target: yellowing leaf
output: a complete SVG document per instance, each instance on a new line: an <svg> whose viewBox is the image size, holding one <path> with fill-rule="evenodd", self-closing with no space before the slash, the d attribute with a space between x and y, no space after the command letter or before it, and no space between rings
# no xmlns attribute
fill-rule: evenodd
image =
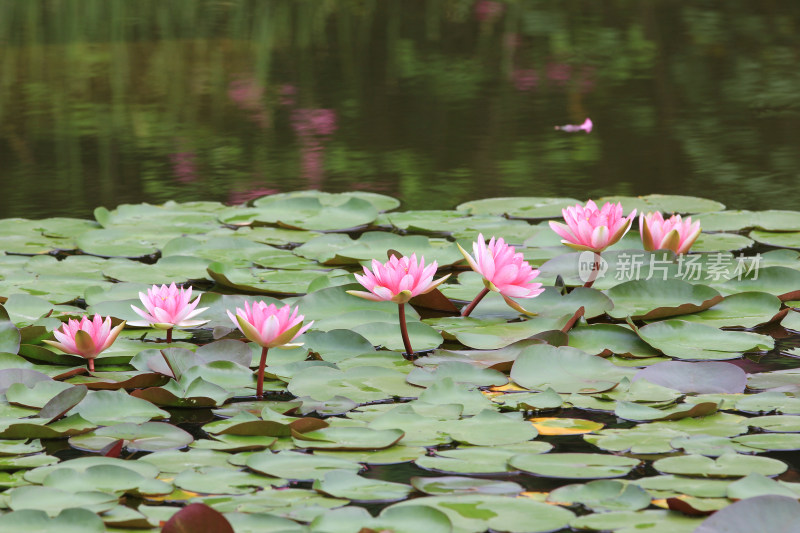
<svg viewBox="0 0 800 533"><path fill-rule="evenodd" d="M531 418L530 422L534 425L541 435L576 435L590 433L603 428L604 424L588 420L580 419L549 417Z"/></svg>

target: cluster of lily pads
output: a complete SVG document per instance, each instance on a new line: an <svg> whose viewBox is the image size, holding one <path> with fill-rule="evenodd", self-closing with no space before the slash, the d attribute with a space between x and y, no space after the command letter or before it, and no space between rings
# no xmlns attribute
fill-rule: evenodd
<svg viewBox="0 0 800 533"><path fill-rule="evenodd" d="M245 207L206 202L128 205L96 210L94 221L60 218L40 220L5 219L0 230L0 450L0 520L4 531L153 532L200 520L209 531L263 532L454 531L590 531L711 532L734 523L762 530L783 516L798 516L800 486L793 481L790 451L800 449L800 372L795 331L800 331L800 211L731 211L711 200L680 196L614 197L584 205L572 198L498 198L467 202L452 210L398 212L399 201L379 194L303 192L266 196ZM770 513L754 513L749 502L758 502ZM661 213L691 215L693 220L665 217Z"/></svg>

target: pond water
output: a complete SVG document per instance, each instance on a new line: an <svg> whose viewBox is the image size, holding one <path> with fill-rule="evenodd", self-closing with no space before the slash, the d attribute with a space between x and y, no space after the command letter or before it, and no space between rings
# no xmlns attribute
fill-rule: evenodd
<svg viewBox="0 0 800 533"><path fill-rule="evenodd" d="M798 184L800 84L796 35L800 26L800 3L738 0L721 3L702 1L507 2L459 0L337 2L233 0L85 0L78 2L7 0L0 4L0 207L4 217L89 216L95 207L173 199L239 202L268 192L315 188L329 191L368 190L399 197L407 209L449 208L469 199L497 196L574 196L662 193L706 195L735 208L794 208L794 197L784 192ZM582 123L589 116L595 124L591 134L558 132L553 126Z"/></svg>

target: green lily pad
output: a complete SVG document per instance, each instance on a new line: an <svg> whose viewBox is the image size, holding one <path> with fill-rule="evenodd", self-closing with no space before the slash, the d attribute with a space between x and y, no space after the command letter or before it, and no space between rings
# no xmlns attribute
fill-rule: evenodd
<svg viewBox="0 0 800 533"><path fill-rule="evenodd" d="M753 449L734 440L723 437L712 436L708 435L695 435L687 437L679 437L670 441L670 445L677 450L682 450L687 454L703 455L713 457L717 457L726 453L751 453Z"/></svg>
<svg viewBox="0 0 800 533"><path fill-rule="evenodd" d="M436 260L440 268L463 261L463 256L450 242L444 239L430 238L418 235L403 236L385 232L370 231L362 234L358 239L354 240L344 235L333 234L323 235L309 241L292 251L296 254L329 266L346 265L355 265L374 259L385 262L387 250L392 249L405 256L416 254L417 258L425 258L427 265Z"/></svg>
<svg viewBox="0 0 800 533"><path fill-rule="evenodd" d="M722 301L710 308L700 312L681 316L681 320L692 322L697 322L716 327L752 327L769 322L776 316L782 304L776 296L760 292L743 292L726 296Z"/></svg>
<svg viewBox="0 0 800 533"><path fill-rule="evenodd" d="M715 413L718 409L717 403L707 402L696 404L679 404L660 409L633 402L618 402L614 413L617 417L628 420L639 421L668 420L674 420L689 417L700 417Z"/></svg>
<svg viewBox="0 0 800 533"><path fill-rule="evenodd" d="M275 224L285 228L296 229L330 231L350 229L368 224L377 218L378 212L371 202L355 197L351 197L343 202L327 197L298 197L286 198L278 201L268 197L255 208L246 210L246 216L224 217L222 221L228 223L247 224L253 222Z"/></svg>
<svg viewBox="0 0 800 533"><path fill-rule="evenodd" d="M519 300L527 310L544 315L558 317L568 314L572 316L580 307L584 308L584 317L588 319L599 316L612 310L615 305L608 296L594 288L577 287L565 295L553 287L545 287L545 291L532 300Z"/></svg>
<svg viewBox="0 0 800 533"><path fill-rule="evenodd" d="M326 473L332 470L346 470L356 473L363 467L358 463L338 458L286 451L275 453L264 451L249 456L246 463L249 468L266 475L292 480L311 480L322 479Z"/></svg>
<svg viewBox="0 0 800 533"><path fill-rule="evenodd" d="M650 324L638 329L639 336L646 342L671 357L679 359L702 360L722 360L740 358L742 352L769 350L774 347L774 340L770 337L750 332L732 331L723 331L711 326L673 319Z"/></svg>
<svg viewBox="0 0 800 533"><path fill-rule="evenodd" d="M252 493L261 488L284 485L285 481L277 478L250 473L233 468L223 467L201 467L194 469L184 470L174 478L175 486L187 491L205 494L226 494L235 495Z"/></svg>
<svg viewBox="0 0 800 533"><path fill-rule="evenodd" d="M762 393L744 396L736 402L735 408L740 411L759 414L773 412L784 414L800 414L800 399L781 392L766 392Z"/></svg>
<svg viewBox="0 0 800 533"><path fill-rule="evenodd" d="M334 458L345 459L350 461L372 465L388 465L409 462L411 462L425 455L427 451L425 447L411 446L406 446L399 444L386 449L378 450L343 451L331 450L315 450L314 455Z"/></svg>
<svg viewBox="0 0 800 533"><path fill-rule="evenodd" d="M722 296L713 288L676 279L661 280L656 278L649 280L636 280L626 281L609 289L604 293L613 301L614 307L607 312L612 317L622 319L629 317L636 319L653 319L693 313L713 306L722 301Z"/></svg>
<svg viewBox="0 0 800 533"><path fill-rule="evenodd" d="M435 323L436 328L440 327L447 333L454 336L459 342L471 348L487 350L502 348L546 331L562 329L572 317L572 314L558 317L536 317L519 322L508 322L497 320L492 321L469 318L440 320Z"/></svg>
<svg viewBox="0 0 800 533"><path fill-rule="evenodd" d="M169 494L172 490L171 484L145 477L133 470L119 466L109 465L98 465L90 467L79 473L65 465L64 468L57 469L48 474L42 482L43 486L55 488L67 491L97 491L118 494L123 492L155 494Z"/></svg>
<svg viewBox="0 0 800 533"><path fill-rule="evenodd" d="M19 329L15 325L15 324L9 321L0 321L0 351L15 354L17 353L20 347L21 334Z"/></svg>
<svg viewBox="0 0 800 533"><path fill-rule="evenodd" d="M522 452L530 454L545 453L553 449L551 444L539 441L528 441L519 444L497 447L472 447L468 446L450 450L439 450L432 456L419 457L415 462L419 467L440 472L462 474L492 474L505 473L514 470L507 464L510 458Z"/></svg>
<svg viewBox="0 0 800 533"><path fill-rule="evenodd" d="M56 457L44 454L35 454L33 455L11 456L0 457L0 470L18 470L34 468L51 465L56 463L59 461Z"/></svg>
<svg viewBox="0 0 800 533"><path fill-rule="evenodd" d="M27 455L43 451L44 448L38 438L29 442L26 440L0 440L0 457L4 456Z"/></svg>
<svg viewBox="0 0 800 533"><path fill-rule="evenodd" d="M323 275L331 276L340 275L347 275L346 271L341 270L327 271L287 271L260 269L253 267L237 268L230 264L219 262L211 262L207 268L207 273L213 280L223 286L240 291L259 294L290 295L297 295L306 293L310 283Z"/></svg>
<svg viewBox="0 0 800 533"><path fill-rule="evenodd" d="M2 515L3 526L5 533L29 533L33 531L44 533L102 533L106 531L103 521L96 513L84 508L66 508L52 518L45 511L30 509L16 511Z"/></svg>
<svg viewBox="0 0 800 533"><path fill-rule="evenodd" d="M750 374L748 377L748 388L753 389L765 389L769 391L794 393L800 391L800 369L790 368L791 369L769 371Z"/></svg>
<svg viewBox="0 0 800 533"><path fill-rule="evenodd" d="M224 467L229 466L228 459L231 457L230 454L209 450L190 449L185 451L177 450L164 450L148 454L138 459L138 460L157 467L163 473L177 473L194 468L201 467Z"/></svg>
<svg viewBox="0 0 800 533"><path fill-rule="evenodd" d="M322 360L337 363L345 359L353 357L357 355L374 351L373 343L361 335L349 329L336 329L327 331L308 331L304 336L304 346L321 357Z"/></svg>
<svg viewBox="0 0 800 533"><path fill-rule="evenodd" d="M570 330L568 336L570 346L594 355L606 356L616 354L626 357L644 358L657 356L661 353L646 343L630 329L620 325L612 324L590 324L592 325L579 326Z"/></svg>
<svg viewBox="0 0 800 533"><path fill-rule="evenodd" d="M800 248L800 232L796 231L792 232L774 232L755 229L748 234L748 236L755 241L764 244L786 248Z"/></svg>
<svg viewBox="0 0 800 533"><path fill-rule="evenodd" d="M793 433L769 433L763 434L744 435L734 438L733 441L742 445L762 451L787 451L800 449L800 435Z"/></svg>
<svg viewBox="0 0 800 533"><path fill-rule="evenodd" d="M405 433L401 440L402 444L408 446L429 446L450 443L452 439L444 426L446 422L458 419L461 412L460 406L455 405L443 406L434 406L437 412L427 413L418 407L423 404L415 402L405 404L398 405L369 421L368 426L373 429L399 429ZM456 407L449 410L445 407Z"/></svg>
<svg viewBox="0 0 800 533"><path fill-rule="evenodd" d="M731 210L729 211L710 212L699 215L694 219L701 222L703 229L707 231L737 231L749 228L758 228L769 231L800 231L800 212L794 211L769 210L763 211Z"/></svg>
<svg viewBox="0 0 800 533"><path fill-rule="evenodd" d="M344 450L371 450L387 448L398 442L403 436L403 431L395 429L378 430L360 427L330 427L318 430L300 433L293 430L292 435L296 446L302 448Z"/></svg>
<svg viewBox="0 0 800 533"><path fill-rule="evenodd" d="M369 512L362 508L351 506L330 511L320 515L311 523L311 528L315 531L327 533L351 533L356 527L360 531L391 531L397 533L415 533L422 531L433 533L447 533L452 531L452 525L446 514L431 507L419 506L411 506L403 508L387 508L377 517L372 517Z"/></svg>
<svg viewBox="0 0 800 533"><path fill-rule="evenodd" d="M520 410L554 409L562 406L564 402L563 398L551 388L541 393L522 393L506 394L492 398L492 401L505 408Z"/></svg>
<svg viewBox="0 0 800 533"><path fill-rule="evenodd" d="M525 489L515 482L454 476L445 476L443 477L411 477L410 484L419 491L429 495L452 494L480 494L517 495Z"/></svg>
<svg viewBox="0 0 800 533"><path fill-rule="evenodd" d="M470 201L457 205L456 210L475 215L485 214L506 215L521 218L547 218L561 216L561 210L566 207L580 203L577 199L569 198L525 197L506 197L502 198L492 198Z"/></svg>
<svg viewBox="0 0 800 533"><path fill-rule="evenodd" d="M474 415L486 409L490 409L494 407L493 403L486 397L477 390L470 389L463 385L456 384L451 378L445 378L432 384L426 389L419 393L419 400L430 404L445 405L457 405L461 406L463 415Z"/></svg>
<svg viewBox="0 0 800 533"><path fill-rule="evenodd" d="M660 472L670 474L690 475L712 477L742 477L754 472L769 476L781 474L787 469L787 465L781 461L769 458L737 454L724 454L715 459L699 455L692 455L669 457L655 461L652 466Z"/></svg>
<svg viewBox="0 0 800 533"><path fill-rule="evenodd" d="M432 507L445 513L453 524L455 531L481 532L490 529L496 531L513 531L517 533L542 533L556 531L566 527L575 515L566 509L525 498L511 498L502 496L479 494L481 495L450 495L421 497L395 504L390 509L404 509L420 505Z"/></svg>
<svg viewBox="0 0 800 533"><path fill-rule="evenodd" d="M692 249L693 252L705 252L734 251L748 248L754 244L754 241L749 238L742 235L730 233L701 233L693 244Z"/></svg>
<svg viewBox="0 0 800 533"><path fill-rule="evenodd" d="M765 416L754 417L747 420L748 424L752 426L768 432L790 432L795 433L800 432L800 416L769 415Z"/></svg>
<svg viewBox="0 0 800 533"><path fill-rule="evenodd" d="M302 370L294 375L288 387L289 392L297 396L307 396L319 400L327 400L337 396L345 397L360 403L385 399L395 396L404 397L416 397L422 389L410 385L405 381L406 375L400 372L385 368L370 366L351 368L345 371L323 366L315 366Z"/></svg>
<svg viewBox="0 0 800 533"><path fill-rule="evenodd" d="M799 495L797 489L797 484L789 484L771 479L761 474L753 473L728 485L727 490L727 496L732 499L740 500L765 495L777 495L797 499Z"/></svg>
<svg viewBox="0 0 800 533"><path fill-rule="evenodd" d="M108 445L120 439L124 441L124 447L132 452L139 451L155 451L185 447L194 440L190 434L175 426L160 422L147 422L142 424L124 423L100 428L88 433L70 438L70 446L89 451L100 451Z"/></svg>
<svg viewBox="0 0 800 533"><path fill-rule="evenodd" d="M544 477L572 479L592 479L621 477L626 475L641 462L632 458L609 455L586 453L554 453L541 455L523 454L512 456L508 462L511 467L533 474Z"/></svg>
<svg viewBox="0 0 800 533"><path fill-rule="evenodd" d="M314 489L337 498L344 498L354 501L384 502L400 500L406 498L413 489L410 485L362 477L352 472L344 470L333 470L325 473L323 478L315 480L313 484Z"/></svg>
<svg viewBox="0 0 800 533"><path fill-rule="evenodd" d="M557 488L549 494L547 501L570 504L579 503L597 512L616 511L633 511L646 508L650 505L651 496L637 485L624 483L613 480L598 480L582 484L568 485Z"/></svg>
<svg viewBox="0 0 800 533"><path fill-rule="evenodd" d="M673 475L660 475L636 479L634 483L659 497L672 497L680 495L687 495L700 498L718 498L723 497L727 494L727 490L731 483L730 479L714 479Z"/></svg>
<svg viewBox="0 0 800 533"><path fill-rule="evenodd" d="M194 449L200 451L212 451L216 450L230 452L239 452L263 450L271 447L279 441L278 437L254 435L216 435L211 439L199 439L194 441L190 446Z"/></svg>
<svg viewBox="0 0 800 533"><path fill-rule="evenodd" d="M95 428L95 425L85 420L79 415L75 414L53 422L51 417L43 418L28 418L17 421L11 420L0 421L0 438L10 439L29 438L58 438L81 434Z"/></svg>
<svg viewBox="0 0 800 533"><path fill-rule="evenodd" d="M228 512L224 516L236 532L245 533L305 533L305 527L291 520L264 513L234 513Z"/></svg>
<svg viewBox="0 0 800 533"><path fill-rule="evenodd" d="M134 390L131 395L148 401L156 405L174 407L191 407L198 408L219 406L232 397L234 393L214 384L205 381L200 376L191 380L184 380L180 381L172 380L162 387L154 387Z"/></svg>
<svg viewBox="0 0 800 533"><path fill-rule="evenodd" d="M491 445L500 446L518 443L530 440L536 437L538 432L534 426L518 417L518 413L507 413L503 414L487 409L470 418L454 421L446 421L441 424L442 430L450 435L452 439L462 443L482 446Z"/></svg>
<svg viewBox="0 0 800 533"><path fill-rule="evenodd" d="M96 512L101 512L112 508L117 504L118 496L97 491L82 492L41 486L22 486L11 489L3 494L7 497L8 507L15 511L30 509L43 511L53 518L66 509L78 507Z"/></svg>
<svg viewBox="0 0 800 533"><path fill-rule="evenodd" d="M404 348L399 323L372 322L352 327L351 330L367 339L372 345L382 346L390 350L400 350ZM411 345L416 350L428 350L436 348L442 344L443 340L440 333L428 325L420 322L407 322L407 330Z"/></svg>
<svg viewBox="0 0 800 533"><path fill-rule="evenodd" d="M635 208L641 212L654 211L660 211L664 213L685 213L692 214L718 211L724 209L724 205L716 201L698 197L674 195L651 194L644 196L635 197L623 196L610 196L599 198L594 201L599 205L606 202L621 202L627 213Z"/></svg>
<svg viewBox="0 0 800 533"><path fill-rule="evenodd" d="M693 518L676 511L656 510L633 511L623 511L600 513L595 513L578 517L570 522L570 526L581 531L587 530L596 531L612 530L617 533L637 533L641 531L647 531L651 533L693 533L696 527L702 522L702 518Z"/></svg>
<svg viewBox="0 0 800 533"><path fill-rule="evenodd" d="M6 398L9 403L25 407L37 408L41 408L56 395L74 386L62 382L49 380L49 381L42 380L34 383L30 388L21 383L17 383L10 386L6 391Z"/></svg>
<svg viewBox="0 0 800 533"><path fill-rule="evenodd" d="M73 411L85 419L98 425L113 425L122 422L127 422L135 424L140 424L151 420L169 418L169 412L165 411L142 399L130 396L124 391L94 391L89 393Z"/></svg>
<svg viewBox="0 0 800 533"><path fill-rule="evenodd" d="M448 377L457 383L467 384L473 386L494 386L504 385L508 382L508 378L502 373L496 370L476 368L476 367L467 363L459 362L442 362L433 369L428 370L420 367L416 367L407 375L407 380L410 384L426 387L435 381Z"/></svg>
<svg viewBox="0 0 800 533"><path fill-rule="evenodd" d="M25 473L25 480L31 483L41 484L52 472L62 469L67 469L71 472L78 472L79 474L94 466L113 466L125 468L132 470L145 478L154 478L159 474L159 469L153 465L138 461L127 461L122 459L100 456L89 456L72 459L66 462L50 466L46 466L29 471Z"/></svg>
<svg viewBox="0 0 800 533"><path fill-rule="evenodd" d="M739 275L735 276L716 286L722 292L727 294L752 291L769 293L778 297L783 301L795 299L800 295L797 288L800 284L800 271L783 266L769 266L761 268L756 268L759 263L755 263L752 270L747 269Z"/></svg>
<svg viewBox="0 0 800 533"><path fill-rule="evenodd" d="M174 232L150 230L138 228L135 232L120 228L100 229L90 230L79 236L76 242L79 248L88 254L106 257L120 257L135 258L147 256L154 254L172 238L180 235Z"/></svg>
<svg viewBox="0 0 800 533"><path fill-rule="evenodd" d="M529 389L542 391L551 388L560 393L569 393L573 392L588 393L605 391L614 388L623 377L633 375L630 370L618 367L603 359L569 347L557 348L545 345L534 345L525 349L518 357L511 370L511 378L517 383Z"/></svg>

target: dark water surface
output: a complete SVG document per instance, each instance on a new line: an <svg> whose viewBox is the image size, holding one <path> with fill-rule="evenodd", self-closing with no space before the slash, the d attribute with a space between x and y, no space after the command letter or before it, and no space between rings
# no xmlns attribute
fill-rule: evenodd
<svg viewBox="0 0 800 533"><path fill-rule="evenodd" d="M269 0L0 0L0 217L90 216L93 207L173 199L239 202L266 192L313 188L332 191L369 190L401 197L406 208L449 208L468 199L504 195L597 197L606 194L678 193L712 197L736 208L797 208L795 189L800 181L800 2L751 0L490 1L486 0ZM579 124L591 116L595 126L591 134L554 131L555 124Z"/></svg>

